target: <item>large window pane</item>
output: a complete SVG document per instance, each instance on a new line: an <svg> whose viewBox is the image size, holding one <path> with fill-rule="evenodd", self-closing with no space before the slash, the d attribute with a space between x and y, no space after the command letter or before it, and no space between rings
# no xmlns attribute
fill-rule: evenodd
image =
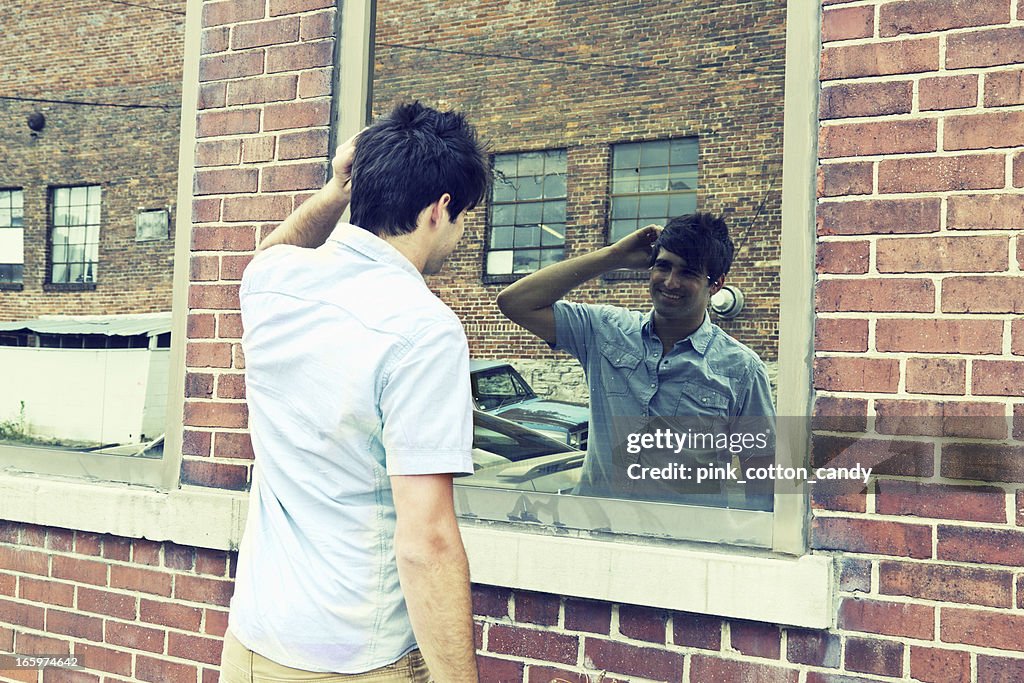
<svg viewBox="0 0 1024 683"><path fill-rule="evenodd" d="M698 138L679 139L618 144L612 148L611 209L610 242L619 239L634 229L650 223L663 225L674 217L696 211ZM628 223L627 218L636 218L636 222Z"/></svg>
<svg viewBox="0 0 1024 683"><path fill-rule="evenodd" d="M20 284L22 280L24 257L23 196L23 191L18 188L8 190L0 190L0 283L7 284Z"/></svg>
<svg viewBox="0 0 1024 683"><path fill-rule="evenodd" d="M57 188L52 191L53 213L53 223L51 235L51 283L91 283L96 281L99 233L101 213L101 188L97 186L82 186L70 188Z"/></svg>

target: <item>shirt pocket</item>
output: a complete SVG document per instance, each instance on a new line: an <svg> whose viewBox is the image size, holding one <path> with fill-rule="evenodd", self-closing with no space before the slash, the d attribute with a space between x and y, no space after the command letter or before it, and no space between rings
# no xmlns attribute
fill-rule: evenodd
<svg viewBox="0 0 1024 683"><path fill-rule="evenodd" d="M624 349L615 345L604 343L601 347L601 376L600 385L604 394L612 396L620 396L628 393L641 360L639 356L632 351Z"/></svg>
<svg viewBox="0 0 1024 683"><path fill-rule="evenodd" d="M675 413L678 417L697 416L707 416L716 417L728 415L730 402L728 396L716 389L696 382L689 381L681 383L680 394Z"/></svg>

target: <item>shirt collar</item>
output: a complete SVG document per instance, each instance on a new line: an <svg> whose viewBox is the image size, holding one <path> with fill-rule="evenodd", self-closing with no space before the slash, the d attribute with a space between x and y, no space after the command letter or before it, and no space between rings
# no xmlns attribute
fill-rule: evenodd
<svg viewBox="0 0 1024 683"><path fill-rule="evenodd" d="M425 281L422 274L404 255L383 239L365 229L346 222L339 222L330 235L327 241L334 241L343 246L358 252L372 260L393 265L414 275L421 281Z"/></svg>
<svg viewBox="0 0 1024 683"><path fill-rule="evenodd" d="M709 314L705 312L704 319L699 327L686 338L677 343L689 341L691 345L701 356L705 355L715 335L715 327L711 322ZM649 336L653 336L653 308L641 318L641 329Z"/></svg>

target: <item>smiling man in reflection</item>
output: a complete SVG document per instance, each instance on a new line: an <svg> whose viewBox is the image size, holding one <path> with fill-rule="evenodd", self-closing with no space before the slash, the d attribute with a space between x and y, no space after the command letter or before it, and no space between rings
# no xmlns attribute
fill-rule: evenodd
<svg viewBox="0 0 1024 683"><path fill-rule="evenodd" d="M724 505L725 478L696 482L696 467L713 468L726 473L729 455L711 449L663 448L637 455L623 448L630 433L662 428L684 433L702 429L736 428L737 418L754 418L754 429L773 423L774 409L765 365L752 350L731 337L709 319L708 308L711 296L723 287L735 249L724 220L709 214L698 213L675 218L663 229L650 225L594 252L548 266L512 284L498 295L498 306L507 317L558 349L568 352L582 363L590 389L591 425L587 456L576 492L583 495L645 498ZM649 291L653 308L647 314L620 307L569 302L561 299L572 289L607 272L622 269L650 269ZM644 458L653 469L675 465L691 468L688 475L676 467L674 480L632 480ZM745 507L770 508L770 481L748 484ZM744 466L770 464L772 456L762 448L740 455Z"/></svg>

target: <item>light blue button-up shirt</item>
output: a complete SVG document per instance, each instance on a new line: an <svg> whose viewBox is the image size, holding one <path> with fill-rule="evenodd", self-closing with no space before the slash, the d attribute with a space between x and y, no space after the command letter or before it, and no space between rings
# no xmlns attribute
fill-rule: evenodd
<svg viewBox="0 0 1024 683"><path fill-rule="evenodd" d="M394 545L396 518L389 475L472 473L472 404L467 341L458 317L430 291L416 268L388 243L360 228L342 223L318 250L277 245L257 255L245 272L241 292L249 423L255 455L255 473L229 620L231 630L242 644L279 664L314 672L359 673L393 663L416 645L399 582Z"/></svg>
<svg viewBox="0 0 1024 683"><path fill-rule="evenodd" d="M769 380L764 365L757 354L712 323L707 313L701 326L666 353L653 327L652 315L608 305L596 305L559 301L553 307L556 326L556 349L567 351L581 362L587 377L590 394L591 418L587 456L577 492L586 495L613 495L621 490L623 473L614 471L613 450L622 446L623 432L632 424L641 425L653 417L696 417L725 418L775 415Z"/></svg>

